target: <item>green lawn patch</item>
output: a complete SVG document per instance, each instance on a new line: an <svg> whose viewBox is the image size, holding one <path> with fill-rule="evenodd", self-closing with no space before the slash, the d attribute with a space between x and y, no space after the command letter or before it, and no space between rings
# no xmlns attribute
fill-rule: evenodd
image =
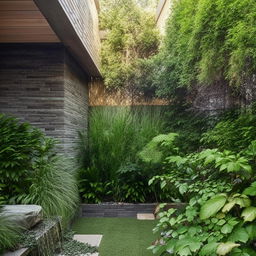
<svg viewBox="0 0 256 256"><path fill-rule="evenodd" d="M158 221L144 220L139 220L132 218L79 218L73 226L73 230L78 234L103 234L103 238L100 245L99 251L101 256L153 256L152 252L146 249L148 248L156 238L157 236L152 233L152 229L153 229L157 222Z"/></svg>

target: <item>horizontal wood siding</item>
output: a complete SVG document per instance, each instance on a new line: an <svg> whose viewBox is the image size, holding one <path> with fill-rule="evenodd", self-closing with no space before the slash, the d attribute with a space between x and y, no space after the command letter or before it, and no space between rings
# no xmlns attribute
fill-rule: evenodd
<svg viewBox="0 0 256 256"><path fill-rule="evenodd" d="M77 34L87 50L94 62L97 67L99 67L99 54L100 44L98 24L98 13L96 5L94 0L59 0L61 5L72 24Z"/></svg>
<svg viewBox="0 0 256 256"><path fill-rule="evenodd" d="M7 0L0 0L0 43L8 43L19 42L23 43L32 42L30 43L37 42L47 43L52 42L59 42L59 40L47 21L40 11L36 5L33 0Z"/></svg>

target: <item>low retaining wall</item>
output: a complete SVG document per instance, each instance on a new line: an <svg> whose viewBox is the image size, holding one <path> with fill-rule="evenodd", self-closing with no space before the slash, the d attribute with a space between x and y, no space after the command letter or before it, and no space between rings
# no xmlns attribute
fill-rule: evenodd
<svg viewBox="0 0 256 256"><path fill-rule="evenodd" d="M22 248L12 252L7 252L2 255L5 256L45 256L54 255L54 254L56 250L57 249L61 248L62 236L62 231L61 227L60 220L59 218L55 218L53 219L49 219L45 220L38 224L31 230L30 231L32 238L31 242L35 242L35 245L32 246L32 248Z"/></svg>
<svg viewBox="0 0 256 256"><path fill-rule="evenodd" d="M152 203L154 204L82 204L80 213L81 217L137 217L137 213L154 213L154 211L157 205L157 203Z"/></svg>
<svg viewBox="0 0 256 256"><path fill-rule="evenodd" d="M116 203L110 204L112 203L105 203L107 204L101 203L103 204L82 204L80 210L80 217L134 217L136 218L138 213L154 213L158 203L133 204L125 204L120 203L120 204ZM179 208L183 207L184 204L168 204L169 209L170 208Z"/></svg>

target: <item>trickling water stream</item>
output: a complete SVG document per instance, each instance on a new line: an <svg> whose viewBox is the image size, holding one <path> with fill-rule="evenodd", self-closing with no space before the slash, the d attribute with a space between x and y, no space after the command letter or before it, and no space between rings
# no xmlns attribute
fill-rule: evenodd
<svg viewBox="0 0 256 256"><path fill-rule="evenodd" d="M33 231L37 246L33 248L30 254L30 255L37 256L52 256L56 250L56 248L60 248L61 247L62 239L62 231L60 221L57 217L56 219L52 219L46 220L39 224Z"/></svg>

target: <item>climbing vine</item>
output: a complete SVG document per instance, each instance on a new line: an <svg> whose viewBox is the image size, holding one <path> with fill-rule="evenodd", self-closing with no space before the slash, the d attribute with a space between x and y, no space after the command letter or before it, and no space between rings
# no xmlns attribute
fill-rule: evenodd
<svg viewBox="0 0 256 256"><path fill-rule="evenodd" d="M165 43L160 55L162 65L159 67L159 60L154 70L157 77L154 80L158 95L164 96L175 93L177 88L190 88L194 85L212 85L216 83L226 83L234 87L238 87L253 80L256 69L256 40L255 36L256 30L256 2L252 0L218 0L214 1L208 0L180 0L174 2L172 14L168 22Z"/></svg>

